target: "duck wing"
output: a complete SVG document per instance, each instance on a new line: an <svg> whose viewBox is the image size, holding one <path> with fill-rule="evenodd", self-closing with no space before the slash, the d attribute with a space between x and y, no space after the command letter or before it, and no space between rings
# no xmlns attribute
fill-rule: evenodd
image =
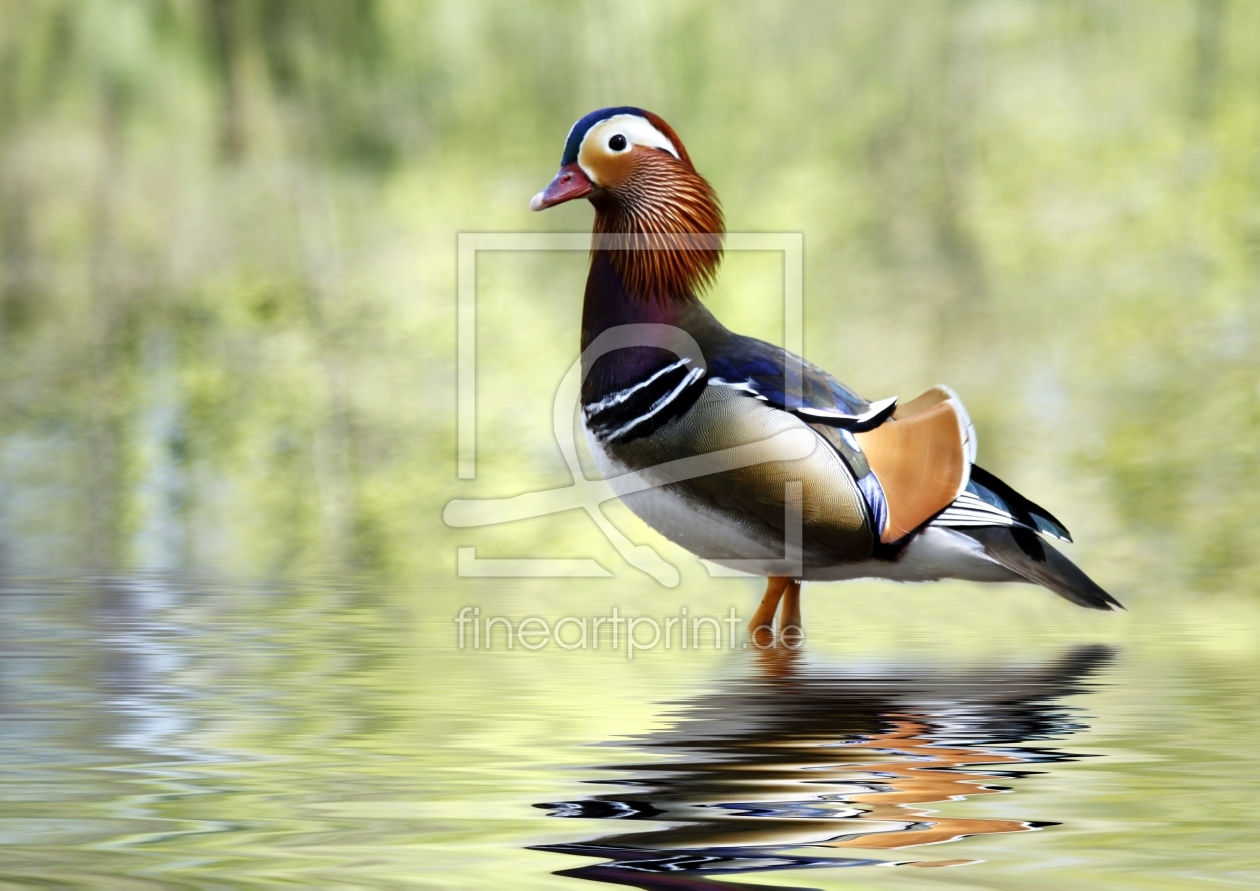
<svg viewBox="0 0 1260 891"><path fill-rule="evenodd" d="M708 383L741 391L774 407L797 415L806 421L856 432L877 427L893 413L897 403L896 397L873 402L862 398L822 369L776 346L753 338L733 335L712 355L708 355Z"/></svg>
<svg viewBox="0 0 1260 891"><path fill-rule="evenodd" d="M708 385L728 387L800 418L822 435L845 459L865 498L881 543L896 543L950 505L965 491L975 450L975 432L959 398L948 387L936 387L912 401L898 407L896 397L875 402L862 398L822 369L768 343L736 335L708 358Z"/></svg>
<svg viewBox="0 0 1260 891"><path fill-rule="evenodd" d="M1048 511L1025 497L991 473L973 464L967 486L954 502L932 521L933 525L952 527L1001 526L1030 530L1067 542L1073 541L1065 526Z"/></svg>

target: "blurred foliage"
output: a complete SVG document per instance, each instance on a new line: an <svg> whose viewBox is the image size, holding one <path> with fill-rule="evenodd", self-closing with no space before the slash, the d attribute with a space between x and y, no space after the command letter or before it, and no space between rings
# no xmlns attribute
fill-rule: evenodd
<svg viewBox="0 0 1260 891"><path fill-rule="evenodd" d="M327 565L407 576L451 574L457 542L497 555L596 553L621 571L615 555L580 515L453 534L439 520L445 500L565 482L548 421L556 384L576 352L584 256L484 254L479 267L479 480L454 480L455 237L458 231L588 230L587 206L529 215L527 200L553 173L570 122L603 104L642 104L669 119L723 199L732 231L798 231L806 234L806 354L870 397L913 394L941 380L960 390L981 433L981 462L1059 514L1083 542L1072 554L1119 593L1185 585L1204 591L1254 589L1260 554L1260 108L1260 6L1240 0L937 0L707 4L696 0L619 4L254 0L0 0L0 542L10 563L220 567L280 573ZM729 325L781 337L775 257L732 256L711 303ZM660 541L622 511L611 511L639 541Z"/></svg>

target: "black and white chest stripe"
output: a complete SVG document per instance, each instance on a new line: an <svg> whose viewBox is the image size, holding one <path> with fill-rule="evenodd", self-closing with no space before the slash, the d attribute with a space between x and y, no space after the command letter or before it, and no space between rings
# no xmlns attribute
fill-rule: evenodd
<svg viewBox="0 0 1260 891"><path fill-rule="evenodd" d="M627 442L650 434L689 409L705 388L705 369L692 366L692 358L683 358L658 370L639 382L583 406L583 412L588 429L600 442Z"/></svg>

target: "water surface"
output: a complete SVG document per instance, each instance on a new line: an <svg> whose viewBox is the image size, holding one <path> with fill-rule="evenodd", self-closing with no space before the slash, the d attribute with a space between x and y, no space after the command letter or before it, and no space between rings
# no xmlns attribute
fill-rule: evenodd
<svg viewBox="0 0 1260 891"><path fill-rule="evenodd" d="M626 654L624 650L459 646L453 618L464 605L512 616L592 615L607 608L610 589L587 584L397 587L343 577L284 584L162 575L8 575L1 593L0 887L133 888L584 888L599 882L648 889L745 888L1254 888L1256 609L1244 600L1144 605L1116 618L1075 612L1022 590L966 612L965 587L846 586L828 610L806 598L809 639L800 651L703 645ZM741 581L691 612L749 606L756 594ZM676 590L636 604L665 615L679 600ZM616 590L624 606L642 587Z"/></svg>

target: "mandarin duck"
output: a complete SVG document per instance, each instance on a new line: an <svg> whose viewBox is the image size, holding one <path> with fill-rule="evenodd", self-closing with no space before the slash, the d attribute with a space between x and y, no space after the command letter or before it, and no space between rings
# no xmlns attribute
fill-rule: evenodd
<svg viewBox="0 0 1260 891"><path fill-rule="evenodd" d="M865 400L822 369L772 344L729 331L698 299L716 275L722 255L723 216L715 191L696 169L676 132L659 115L631 106L592 111L569 130L557 176L530 203L536 212L582 197L595 207L594 235L582 317L582 414L587 440L598 467L631 510L658 532L706 560L768 576L767 591L749 626L768 632L779 609L779 631L800 626L800 582L869 578L912 581L951 579L1038 584L1080 606L1107 611L1121 604L1040 536L1072 541L1056 517L975 464L976 435L963 404L949 387L937 386L909 402ZM678 461L751 446L759 448L754 461L679 475ZM798 533L797 560L787 560L794 508Z"/></svg>

